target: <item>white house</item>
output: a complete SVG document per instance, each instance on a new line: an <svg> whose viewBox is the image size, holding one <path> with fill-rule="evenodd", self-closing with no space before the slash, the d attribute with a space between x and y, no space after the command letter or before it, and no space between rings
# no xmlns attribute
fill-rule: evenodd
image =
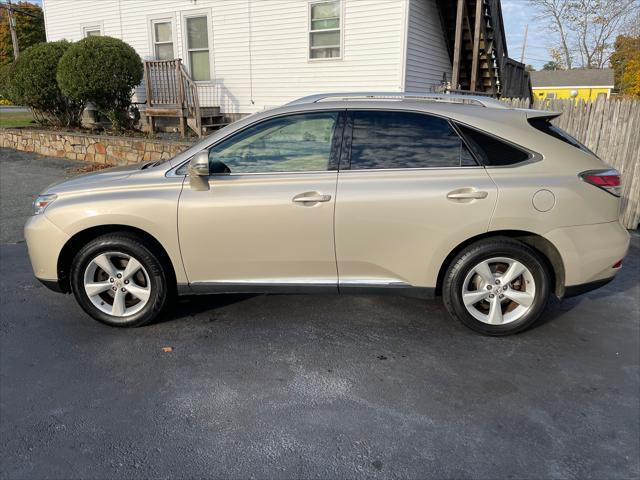
<svg viewBox="0 0 640 480"><path fill-rule="evenodd" d="M74 41L90 35L105 35L119 38L131 44L144 60L164 60L181 58L186 70L197 85L200 106L218 106L223 114L245 114L286 103L292 99L313 93L343 91L431 91L452 78L452 64L458 64L456 87L468 82L471 50L469 25L475 23L476 0L457 0L464 8L467 21L456 24L456 0L446 0L43 0L47 39L51 41L66 39ZM477 42L475 56L485 54L489 60L475 64L478 72L483 68L495 77L493 92L499 94L500 74L492 71L501 57L506 57L506 44L479 47ZM487 21L488 29L502 28L499 0L477 0L486 11L480 17L499 16L498 28ZM488 91L488 83L478 75L476 85L480 91ZM141 85L136 99L145 101L145 89Z"/></svg>

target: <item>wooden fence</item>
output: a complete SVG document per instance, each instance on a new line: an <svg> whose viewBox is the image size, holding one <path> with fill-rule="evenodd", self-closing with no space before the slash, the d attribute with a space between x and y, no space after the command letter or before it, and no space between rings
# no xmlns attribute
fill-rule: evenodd
<svg viewBox="0 0 640 480"><path fill-rule="evenodd" d="M623 179L623 193L620 220L626 228L635 229L640 221L640 101L628 99L607 99L603 97L595 101L553 100L536 100L532 108L536 109L563 112L561 116L551 122L566 131L598 155L602 160L622 173ZM508 99L502 100L514 107L529 108L529 99Z"/></svg>

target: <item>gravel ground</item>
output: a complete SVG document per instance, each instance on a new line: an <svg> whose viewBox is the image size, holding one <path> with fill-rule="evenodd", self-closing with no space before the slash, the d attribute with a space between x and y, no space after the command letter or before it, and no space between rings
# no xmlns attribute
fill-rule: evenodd
<svg viewBox="0 0 640 480"><path fill-rule="evenodd" d="M640 236L634 232L631 252L618 278L604 288L554 305L545 321L532 330L510 338L480 337L448 318L439 302L387 296L224 296L180 299L161 322L144 328L128 330L109 328L86 317L71 297L49 292L32 277L24 244L6 244L21 239L20 231L31 195L61 175L70 163L0 150L3 237L0 249L0 478L241 478L565 478L569 479L636 478L640 477Z"/></svg>

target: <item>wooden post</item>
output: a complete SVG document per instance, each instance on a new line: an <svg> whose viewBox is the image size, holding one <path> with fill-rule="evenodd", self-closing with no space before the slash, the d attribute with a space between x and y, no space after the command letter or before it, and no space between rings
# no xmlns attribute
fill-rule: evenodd
<svg viewBox="0 0 640 480"><path fill-rule="evenodd" d="M185 96L183 78L182 80L181 62L178 58L175 62L175 74L177 90L178 100L178 104L181 109L180 124L180 129L181 137L184 138L186 134L186 125L187 121L186 117L186 113Z"/></svg>
<svg viewBox="0 0 640 480"><path fill-rule="evenodd" d="M464 0L458 0L457 4L454 49L452 79L452 89L458 89L459 83L460 63L462 40L462 25L464 4Z"/></svg>
<svg viewBox="0 0 640 480"><path fill-rule="evenodd" d="M484 0L476 0L475 19L474 31L473 48L472 69L471 73L470 88L471 91L476 91L479 62L480 31L483 12L482 12Z"/></svg>
<svg viewBox="0 0 640 480"><path fill-rule="evenodd" d="M150 69L149 64L146 60L144 63L144 77L146 93L146 99L147 109L150 109L152 105L152 89L150 75ZM147 119L149 126L150 131L152 134L155 133L155 124L153 116L147 114Z"/></svg>

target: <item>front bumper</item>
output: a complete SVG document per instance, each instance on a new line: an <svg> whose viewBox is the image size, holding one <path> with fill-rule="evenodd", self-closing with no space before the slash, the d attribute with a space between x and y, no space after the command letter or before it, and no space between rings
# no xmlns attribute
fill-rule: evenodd
<svg viewBox="0 0 640 480"><path fill-rule="evenodd" d="M601 224L586 225L558 228L544 235L557 249L563 261L564 267L564 274L565 296L570 296L570 292L578 292L582 289L586 291L600 286L610 280L616 275L620 268L614 268L615 264L626 256L630 241L630 235L619 222L615 221ZM588 285L598 285L592 288L587 288Z"/></svg>
<svg viewBox="0 0 640 480"><path fill-rule="evenodd" d="M48 286L53 283L58 284L58 259L62 249L70 237L47 219L45 214L41 214L29 217L24 228L24 234L28 249L29 256L34 273L37 278Z"/></svg>

